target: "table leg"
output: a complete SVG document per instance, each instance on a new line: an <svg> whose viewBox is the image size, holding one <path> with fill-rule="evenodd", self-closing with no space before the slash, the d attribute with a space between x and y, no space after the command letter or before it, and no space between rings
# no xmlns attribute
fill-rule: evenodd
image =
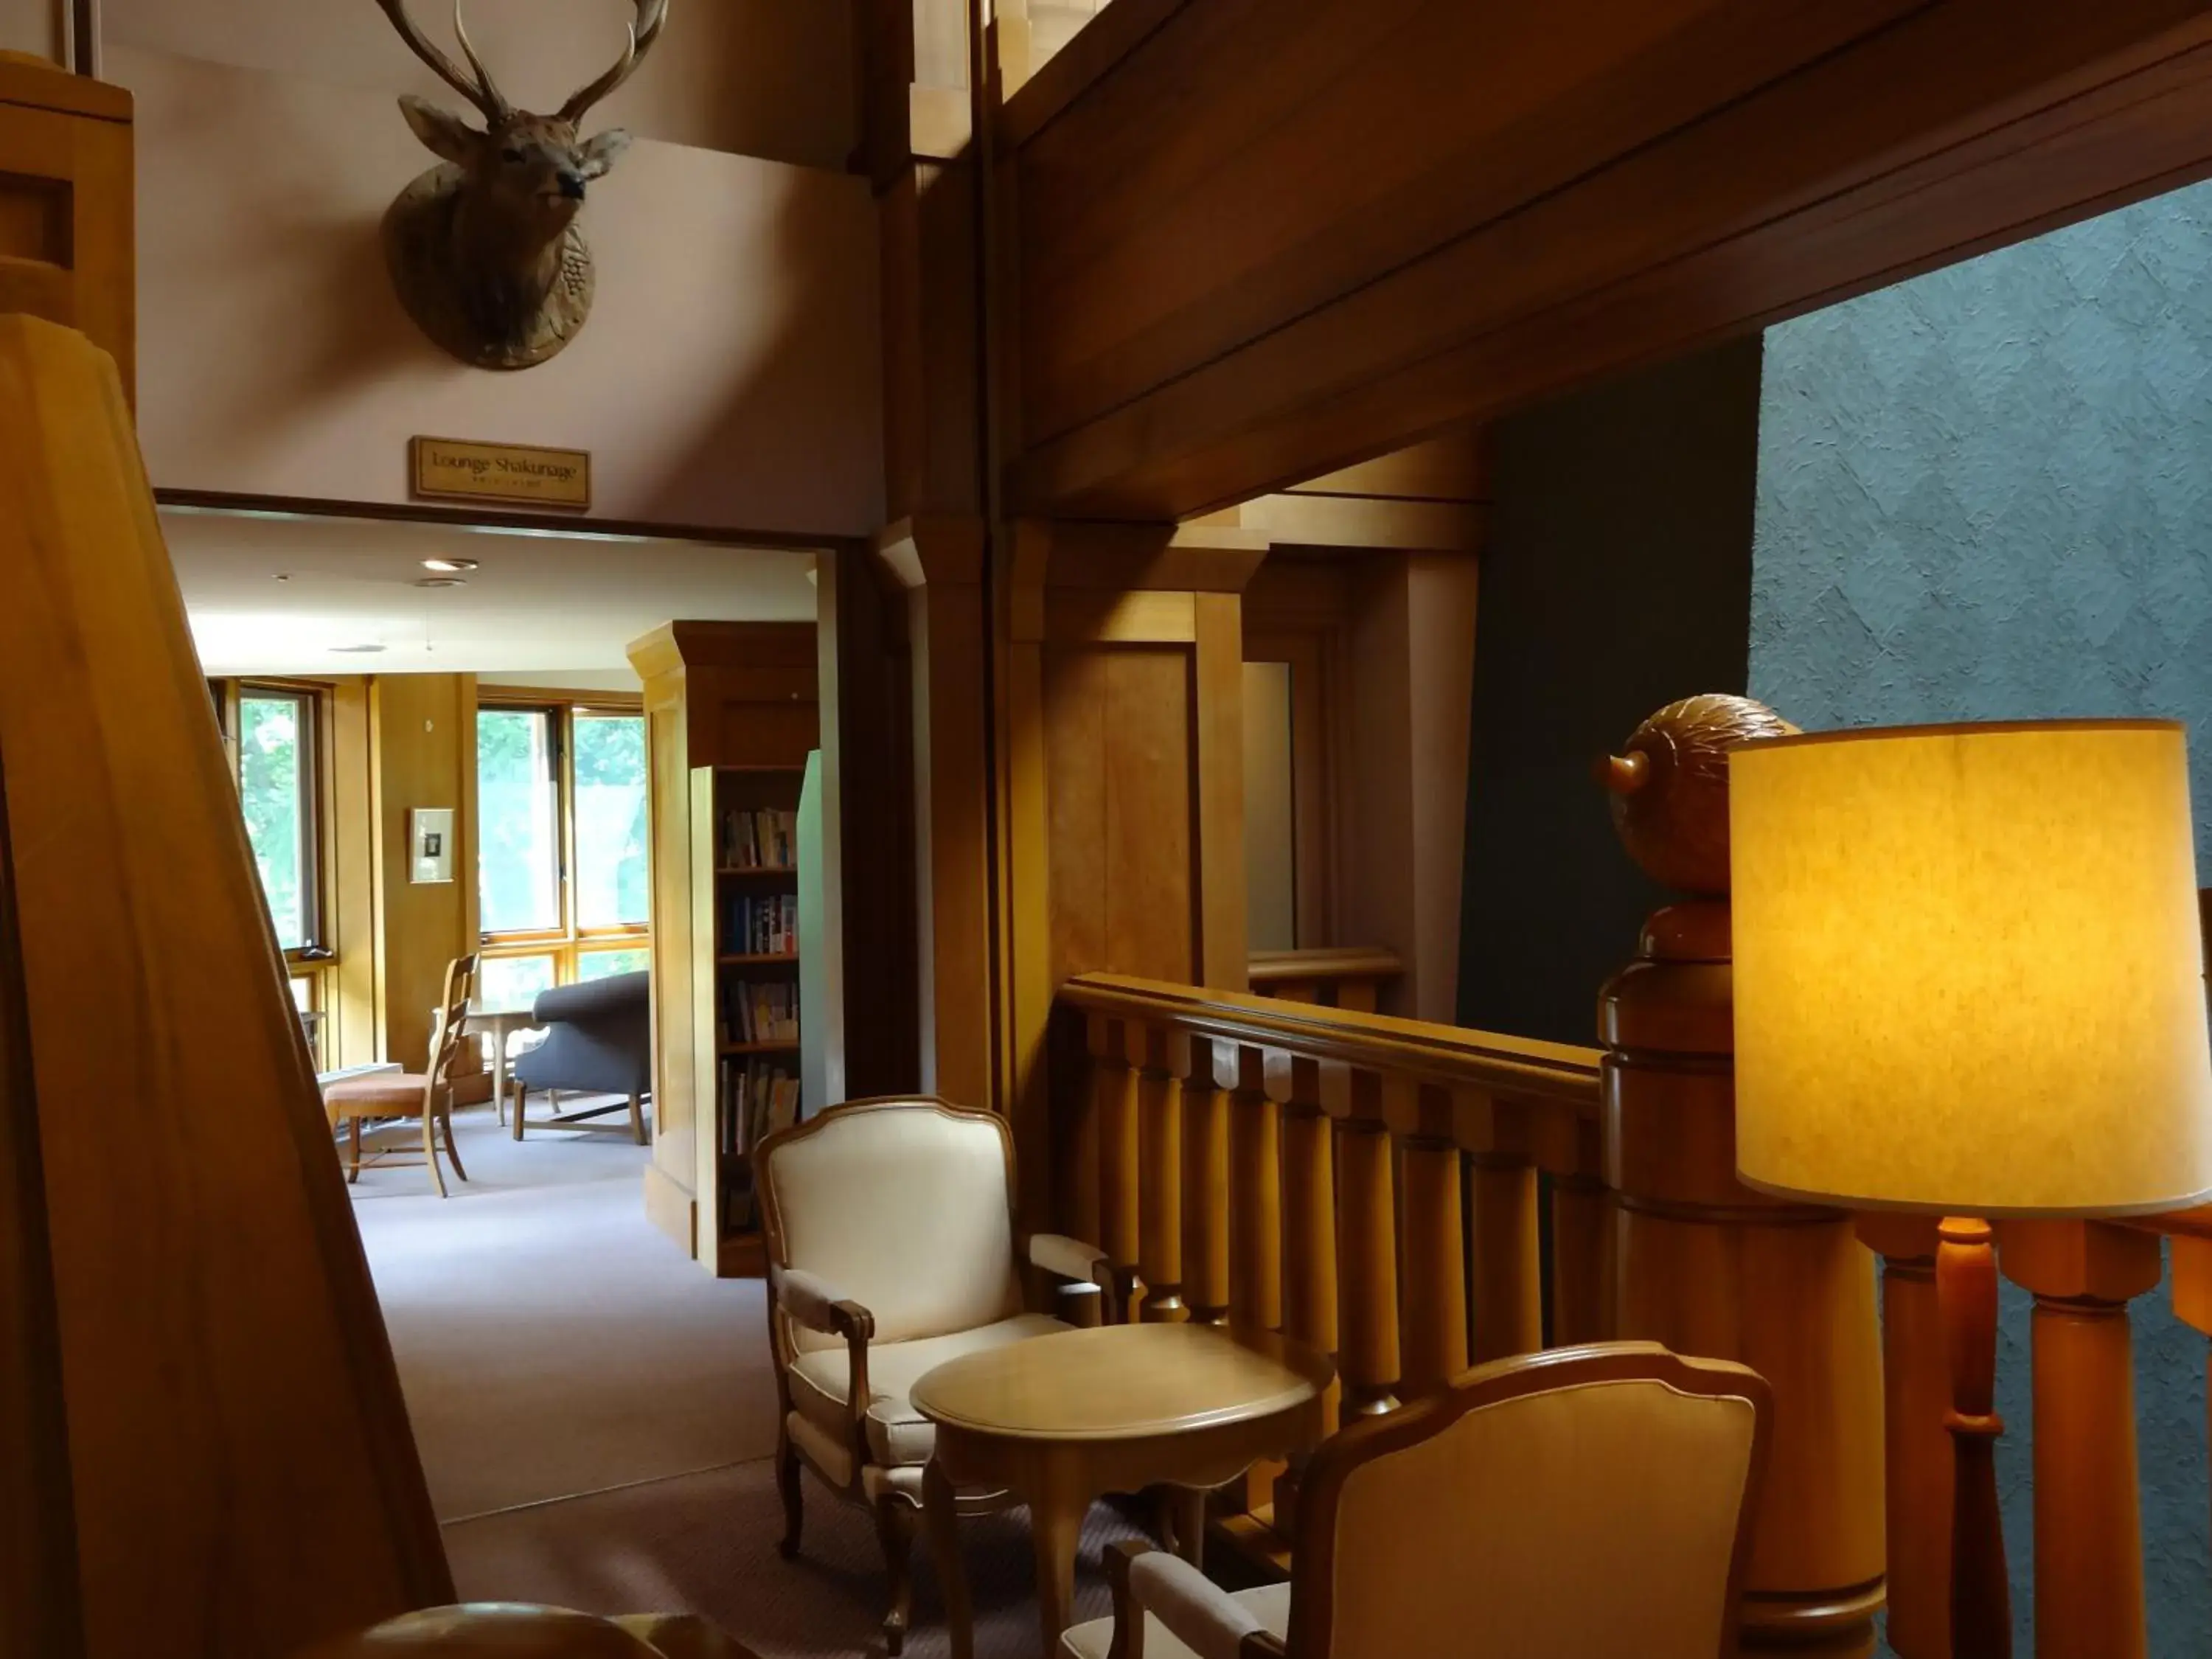
<svg viewBox="0 0 2212 1659"><path fill-rule="evenodd" d="M1170 1486L1165 1491L1164 1502L1173 1536L1174 1552L1192 1565L1202 1568L1207 1493L1207 1490Z"/></svg>
<svg viewBox="0 0 2212 1659"><path fill-rule="evenodd" d="M955 1487L934 1460L924 1468L923 1484L925 1518L941 1589L951 1659L973 1659L974 1638L972 1610L959 1541Z"/></svg>
<svg viewBox="0 0 2212 1659"><path fill-rule="evenodd" d="M1051 1481L1030 1498L1030 1508L1045 1656L1051 1659L1058 1654L1060 1638L1073 1622L1074 1563L1083 1523L1089 1508L1089 1495L1066 1489L1060 1481Z"/></svg>

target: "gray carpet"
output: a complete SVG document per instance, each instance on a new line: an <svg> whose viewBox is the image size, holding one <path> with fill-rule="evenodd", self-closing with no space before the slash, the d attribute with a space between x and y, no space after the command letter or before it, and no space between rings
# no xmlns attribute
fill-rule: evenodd
<svg viewBox="0 0 2212 1659"><path fill-rule="evenodd" d="M710 1617L769 1659L878 1654L884 1584L872 1521L810 1481L803 1559L787 1563L775 1549L782 1523L771 1469L776 1405L758 1283L711 1280L645 1220L640 1182L645 1152L619 1139L535 1133L518 1146L480 1109L456 1121L462 1158L472 1178L441 1202L420 1168L367 1169L354 1188L355 1207L397 1355L413 1425L461 1595L471 1599L534 1601L604 1613L689 1610ZM1027 1528L1019 1512L963 1523L980 1659L1028 1659L1040 1651ZM1106 1612L1098 1550L1135 1530L1113 1506L1094 1508L1078 1571L1083 1617ZM926 1659L945 1652L934 1574L917 1546L915 1621L906 1650Z"/></svg>

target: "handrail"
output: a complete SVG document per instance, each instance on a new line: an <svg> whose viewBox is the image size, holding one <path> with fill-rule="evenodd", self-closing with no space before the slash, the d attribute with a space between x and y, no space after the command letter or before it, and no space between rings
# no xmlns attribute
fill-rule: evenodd
<svg viewBox="0 0 2212 1659"><path fill-rule="evenodd" d="M1597 1110L1601 1054L1595 1049L1389 1016L1115 975L1089 973L1067 981L1060 993L1062 1005L1085 1013L1174 1025L1188 1035L1282 1050L1304 1059L1401 1073L1430 1083L1569 1103L1589 1116Z"/></svg>

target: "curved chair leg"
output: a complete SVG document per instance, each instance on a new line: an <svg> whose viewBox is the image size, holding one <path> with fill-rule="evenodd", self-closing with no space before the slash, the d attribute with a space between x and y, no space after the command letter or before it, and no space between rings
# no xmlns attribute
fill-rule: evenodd
<svg viewBox="0 0 2212 1659"><path fill-rule="evenodd" d="M438 1159L435 1140L435 1113L426 1108L422 1115L422 1147L425 1162L428 1168L437 1195L442 1199L448 1195Z"/></svg>
<svg viewBox="0 0 2212 1659"><path fill-rule="evenodd" d="M641 1109L641 1097L638 1092L633 1091L629 1097L629 1109L634 1141L640 1146L647 1144Z"/></svg>
<svg viewBox="0 0 2212 1659"><path fill-rule="evenodd" d="M456 1147L451 1110L450 1107L440 1114L447 1154L459 1180L465 1182L469 1180Z"/></svg>
<svg viewBox="0 0 2212 1659"><path fill-rule="evenodd" d="M890 1587L890 1605L882 1625L889 1653L895 1659L902 1651L904 1636L909 1626L912 1605L910 1553L918 1519L913 1506L902 1498L886 1494L876 1504L878 1536L885 1558Z"/></svg>
<svg viewBox="0 0 2212 1659"><path fill-rule="evenodd" d="M799 1548L804 1514L799 1458L787 1432L779 1434L776 1458L776 1477L786 1518L786 1532L778 1547L786 1558L796 1557Z"/></svg>

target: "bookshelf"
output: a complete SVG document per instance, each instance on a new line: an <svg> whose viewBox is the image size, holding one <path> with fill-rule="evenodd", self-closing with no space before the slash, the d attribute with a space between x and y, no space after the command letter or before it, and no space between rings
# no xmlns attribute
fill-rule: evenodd
<svg viewBox="0 0 2212 1659"><path fill-rule="evenodd" d="M695 966L692 1028L700 1112L697 1227L702 1262L713 1241L716 1271L722 1276L755 1276L764 1270L750 1152L763 1136L796 1120L800 1095L799 816L804 768L775 765L697 767L692 773L693 944L702 959Z"/></svg>
<svg viewBox="0 0 2212 1659"><path fill-rule="evenodd" d="M642 1175L647 1217L705 1271L721 1276L757 1276L765 1269L758 1237L731 1199L750 1171L726 1133L726 1062L800 1072L800 1053L791 1038L763 1036L758 1048L722 1029L724 983L739 981L792 985L819 973L829 954L725 936L736 900L780 901L799 896L824 872L823 859L748 853L740 863L720 833L724 809L796 811L803 797L809 757L819 745L815 623L675 621L632 642L628 653L643 685L650 766L654 1081L652 1157ZM834 1029L834 1018L812 1019L805 1038L811 1042ZM818 1010L832 1007L830 995L818 991L810 1000Z"/></svg>

